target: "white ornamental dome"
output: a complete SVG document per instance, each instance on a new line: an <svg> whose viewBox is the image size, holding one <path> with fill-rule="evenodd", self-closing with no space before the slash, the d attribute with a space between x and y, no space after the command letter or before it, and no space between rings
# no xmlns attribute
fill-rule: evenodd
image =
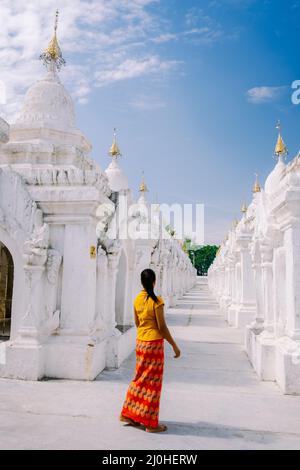
<svg viewBox="0 0 300 470"><path fill-rule="evenodd" d="M277 163L273 170L269 175L266 180L265 185L265 190L266 194L271 194L275 192L279 189L280 182L283 176L286 166L282 159L280 158Z"/></svg>
<svg viewBox="0 0 300 470"><path fill-rule="evenodd" d="M74 131L75 127L75 114L73 102L71 97L62 84L55 70L50 70L44 78L38 81L27 91L23 105L19 116L16 122L16 127L20 127L29 129L44 128L66 131Z"/></svg>
<svg viewBox="0 0 300 470"><path fill-rule="evenodd" d="M119 166L115 157L105 171L106 174L108 178L109 184L110 189L114 192L118 192L122 190L127 190L128 188L128 180L127 178Z"/></svg>

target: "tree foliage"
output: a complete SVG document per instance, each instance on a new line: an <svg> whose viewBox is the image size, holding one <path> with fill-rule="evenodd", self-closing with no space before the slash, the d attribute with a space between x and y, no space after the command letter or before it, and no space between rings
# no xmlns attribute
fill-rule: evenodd
<svg viewBox="0 0 300 470"><path fill-rule="evenodd" d="M197 274L201 276L207 275L207 272L214 260L219 247L215 245L207 245L195 250L189 250L189 255L192 262L197 270Z"/></svg>

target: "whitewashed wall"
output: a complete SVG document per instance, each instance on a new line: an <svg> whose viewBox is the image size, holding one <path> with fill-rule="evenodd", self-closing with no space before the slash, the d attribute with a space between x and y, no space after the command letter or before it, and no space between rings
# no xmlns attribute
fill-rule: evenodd
<svg viewBox="0 0 300 470"><path fill-rule="evenodd" d="M281 157L266 181L264 189L253 194L253 200L237 226L230 230L208 274L210 288L217 298L229 324L236 327L245 328L245 346L252 364L261 379L276 381L286 394L300 394L300 154L289 163L285 164Z"/></svg>

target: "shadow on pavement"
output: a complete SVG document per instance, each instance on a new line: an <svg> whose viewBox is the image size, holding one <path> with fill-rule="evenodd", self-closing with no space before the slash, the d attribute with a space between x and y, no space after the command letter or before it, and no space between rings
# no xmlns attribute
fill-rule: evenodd
<svg viewBox="0 0 300 470"><path fill-rule="evenodd" d="M268 444L276 442L279 440L279 436L275 433L270 432L263 430L252 430L235 427L224 425L217 425L205 422L192 423L171 421L163 421L162 422L167 425L168 429L166 433L162 433L161 435L168 434L183 436L193 436L223 439L245 439L245 441L260 444Z"/></svg>

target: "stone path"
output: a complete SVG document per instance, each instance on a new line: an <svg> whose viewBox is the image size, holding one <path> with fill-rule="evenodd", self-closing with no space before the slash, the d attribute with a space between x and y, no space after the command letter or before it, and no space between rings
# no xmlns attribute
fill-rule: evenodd
<svg viewBox="0 0 300 470"><path fill-rule="evenodd" d="M175 360L172 356L171 348L166 344L166 362L163 393L161 404L161 420L170 427L166 434L154 435L122 424L117 420L128 384L133 374L135 360L133 355L116 371L104 371L94 383L59 380L50 380L37 383L0 379L0 449L295 449L300 448L300 396L284 396L274 383L260 383L248 362L242 346L242 333L227 326L217 306L208 291L207 285L201 279L196 286L180 300L177 307L168 310L168 322L182 350L182 358Z"/></svg>

